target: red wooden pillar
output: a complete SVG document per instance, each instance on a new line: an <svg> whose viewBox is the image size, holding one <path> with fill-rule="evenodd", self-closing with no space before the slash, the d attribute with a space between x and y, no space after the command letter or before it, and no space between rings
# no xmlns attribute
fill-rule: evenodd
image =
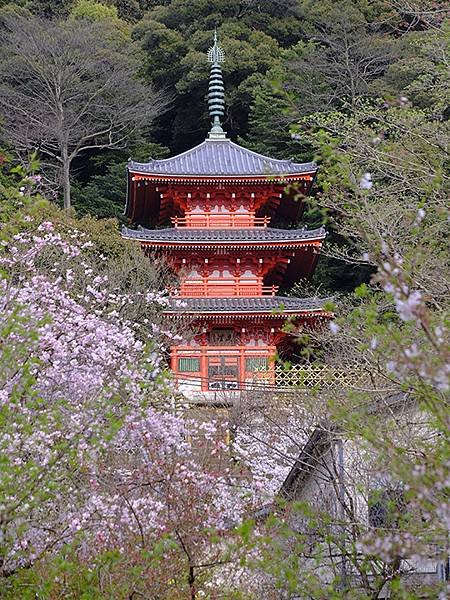
<svg viewBox="0 0 450 600"><path fill-rule="evenodd" d="M275 384L275 374L276 376L275 367L275 361L273 360L276 355L276 346L270 346L268 349L268 361L269 379L269 383L271 384Z"/></svg>
<svg viewBox="0 0 450 600"><path fill-rule="evenodd" d="M176 381L178 378L178 364L177 348L172 346L171 351L171 369L175 376Z"/></svg>
<svg viewBox="0 0 450 600"><path fill-rule="evenodd" d="M207 391L209 386L208 385L208 359L206 349L207 351L207 335L205 331L201 335L200 360L200 367L201 389L203 391Z"/></svg>
<svg viewBox="0 0 450 600"><path fill-rule="evenodd" d="M239 348L239 385L240 389L244 389L245 385L245 349L242 345Z"/></svg>

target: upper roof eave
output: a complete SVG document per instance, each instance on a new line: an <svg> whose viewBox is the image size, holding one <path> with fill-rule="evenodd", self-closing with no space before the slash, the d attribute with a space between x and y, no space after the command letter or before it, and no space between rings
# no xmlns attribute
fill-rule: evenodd
<svg viewBox="0 0 450 600"><path fill-rule="evenodd" d="M203 181L207 182L221 180L219 181L239 182L243 180L247 180L252 182L257 181L268 181L272 180L276 182L283 182L298 179L305 178L305 176L315 176L318 170L318 166L317 168L302 172L285 174L262 174L256 175L244 174L231 176L218 174L204 175L195 174L191 175L170 175L159 173L150 173L129 169L130 174L139 176L149 180L154 180L158 182L171 181Z"/></svg>
<svg viewBox="0 0 450 600"><path fill-rule="evenodd" d="M286 179L304 176L308 174L315 174L318 168L315 163L296 163L291 160L283 160L271 158L247 149L227 139L219 140L208 139L193 148L173 157L141 163L130 160L128 164L129 172L154 178L167 178L180 177L184 179L196 179L200 178L211 179L223 178L232 180L257 177L266 179L271 177Z"/></svg>

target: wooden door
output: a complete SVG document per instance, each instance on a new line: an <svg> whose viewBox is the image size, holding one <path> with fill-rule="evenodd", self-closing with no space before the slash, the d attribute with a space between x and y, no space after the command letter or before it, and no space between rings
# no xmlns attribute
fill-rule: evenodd
<svg viewBox="0 0 450 600"><path fill-rule="evenodd" d="M238 389L240 380L239 373L239 355L220 355L218 356L212 356L208 357L208 372L209 388L210 390L231 389Z"/></svg>

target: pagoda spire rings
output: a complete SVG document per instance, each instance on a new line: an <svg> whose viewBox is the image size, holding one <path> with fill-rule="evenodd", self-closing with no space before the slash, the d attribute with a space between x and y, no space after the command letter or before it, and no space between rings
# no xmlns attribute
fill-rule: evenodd
<svg viewBox="0 0 450 600"><path fill-rule="evenodd" d="M209 139L225 139L226 135L222 128L221 119L223 119L225 112L225 108L224 87L220 62L225 61L224 51L222 47L218 44L217 31L214 31L214 42L213 46L209 48L207 55L208 61L212 63L209 81L208 96L208 105L209 113L212 119L211 123L212 127L209 133Z"/></svg>

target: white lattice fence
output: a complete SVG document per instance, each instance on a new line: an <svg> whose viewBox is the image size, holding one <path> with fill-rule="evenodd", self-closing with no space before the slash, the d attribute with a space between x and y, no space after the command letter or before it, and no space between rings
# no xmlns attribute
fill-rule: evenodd
<svg viewBox="0 0 450 600"><path fill-rule="evenodd" d="M328 389L338 387L353 387L357 385L362 381L364 374L362 370L355 368L340 369L326 365L320 365L312 364L310 365L292 365L287 369L280 365L276 365L275 374L277 387L282 388L292 387L307 388Z"/></svg>

